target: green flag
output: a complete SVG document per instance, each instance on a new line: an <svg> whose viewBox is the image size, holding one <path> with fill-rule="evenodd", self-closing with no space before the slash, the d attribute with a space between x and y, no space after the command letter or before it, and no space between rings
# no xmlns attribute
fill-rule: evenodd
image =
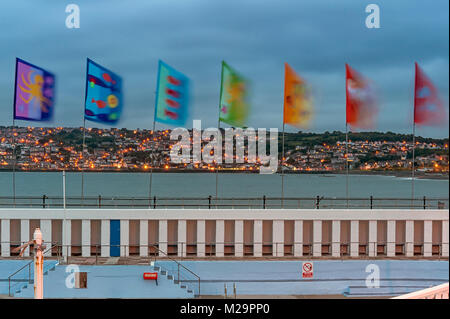
<svg viewBox="0 0 450 319"><path fill-rule="evenodd" d="M248 82L240 75L223 61L222 62L221 88L220 93L220 111L219 120L235 127L245 127L249 113L249 105L247 101L247 96Z"/></svg>

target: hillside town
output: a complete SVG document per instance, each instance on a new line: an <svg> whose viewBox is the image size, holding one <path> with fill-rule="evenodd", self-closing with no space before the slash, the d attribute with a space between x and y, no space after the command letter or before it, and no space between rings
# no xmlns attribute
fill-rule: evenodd
<svg viewBox="0 0 450 319"><path fill-rule="evenodd" d="M0 169L9 170L13 169L25 171L42 170L63 170L74 171L78 170L107 171L147 171L151 169L170 171L215 171L257 171L260 165L259 159L254 163L224 163L220 164L186 163L174 164L170 158L170 150L177 141L170 139L170 130L161 130L155 131L139 129L133 130L113 128L109 129L87 128L84 135L85 147L83 157L83 128L0 127ZM295 172L338 172L346 169L346 156L348 147L349 169L353 171L399 171L411 169L413 144L411 140L386 141L382 140L349 140L347 145L345 138L334 143L315 143L314 145L302 143L302 138L295 139L296 135L290 132L290 141L286 147L284 161L284 170ZM415 164L417 171L443 173L449 173L448 139L437 140L417 139L415 150ZM281 163L281 134L279 134L279 157ZM14 146L16 150L16 158L13 151Z"/></svg>

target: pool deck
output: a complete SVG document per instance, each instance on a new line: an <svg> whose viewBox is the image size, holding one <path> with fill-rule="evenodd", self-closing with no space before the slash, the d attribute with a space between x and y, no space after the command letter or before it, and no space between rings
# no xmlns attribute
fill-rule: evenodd
<svg viewBox="0 0 450 319"><path fill-rule="evenodd" d="M449 260L409 259L337 259L333 260L321 258L311 259L252 259L246 258L241 260L193 259L176 260L199 277L185 277L188 287L183 289L173 281L177 273L177 264L171 259L131 257L120 258L70 257L67 263L61 263L44 278L44 298L193 298L198 288L197 279L201 279L201 298L228 299L254 298L313 299L372 298L383 299L441 284L449 281ZM69 274L67 265L78 265L80 270L88 273L88 289L70 289L64 285ZM371 273L370 268L374 265L379 268L379 288L369 288L367 282ZM303 261L312 261L314 265L314 278L302 278L302 265ZM159 272L161 279L160 285L156 286L151 282L142 280L142 272L155 272ZM31 285L14 295L18 297L33 298ZM12 260L0 260L0 268L6 269L1 266L14 263L21 264L26 260Z"/></svg>

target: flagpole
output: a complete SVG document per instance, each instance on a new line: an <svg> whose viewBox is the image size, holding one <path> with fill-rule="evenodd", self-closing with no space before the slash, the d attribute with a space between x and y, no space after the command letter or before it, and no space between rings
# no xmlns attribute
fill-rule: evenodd
<svg viewBox="0 0 450 319"><path fill-rule="evenodd" d="M415 121L413 124L413 141L412 158L412 194L412 209L414 206L414 188L415 170L415 132Z"/></svg>
<svg viewBox="0 0 450 319"><path fill-rule="evenodd" d="M346 196L347 210L349 207L349 173L348 154L348 123L346 123L346 157L345 155L346 163Z"/></svg>
<svg viewBox="0 0 450 319"><path fill-rule="evenodd" d="M86 119L84 116L83 124L83 128L82 153L82 157L83 161L82 163L81 188L81 196L83 202L84 200L84 175L85 157L85 141L86 133L85 135L86 129Z"/></svg>
<svg viewBox="0 0 450 319"><path fill-rule="evenodd" d="M224 64L226 62L222 61L221 72L220 88L219 101L219 106L218 125L218 134L220 131L220 124L221 108L221 104L223 89L223 82ZM218 196L218 171L216 168L216 204L217 206ZM232 154L231 154L233 158L234 151ZM201 135L201 130L200 132L200 137ZM222 147L222 145L219 146Z"/></svg>
<svg viewBox="0 0 450 319"><path fill-rule="evenodd" d="M151 206L152 184L152 180L154 161L154 147L156 143L155 142L157 141L152 141L153 146L151 149L151 166L149 182L149 206ZM155 128L156 124L155 117L153 123L152 135L152 139L154 139L155 133ZM156 113L156 110L155 111Z"/></svg>
<svg viewBox="0 0 450 319"><path fill-rule="evenodd" d="M62 246L62 250L61 250L64 255L64 259L65 262L67 262L68 251L68 247L66 245L66 253L64 254L64 246L67 244L66 238L67 240L67 234L66 215L66 176L65 171L64 169L62 173L63 183L63 209L64 213L63 220L63 233Z"/></svg>
<svg viewBox="0 0 450 319"><path fill-rule="evenodd" d="M216 190L216 203L217 205L218 195L218 162L216 162L216 186L215 184ZM218 126L218 134L221 134L220 127L220 109L219 107L219 111ZM217 147L222 147L222 144L219 146ZM222 140L221 138L220 140ZM201 132L200 133L201 135Z"/></svg>
<svg viewBox="0 0 450 319"><path fill-rule="evenodd" d="M416 103L415 94L417 87L417 81L418 71L417 73L418 65L416 61L415 66L415 73L414 88L414 92L413 113L413 128L412 132L413 136L412 160L411 171L411 207L413 210L414 206L414 192L415 166L415 138L416 110Z"/></svg>
<svg viewBox="0 0 450 319"><path fill-rule="evenodd" d="M348 102L349 104L348 97L349 99L348 93L348 89L347 85L349 74L349 68L350 68L347 63L345 64L346 72L345 88L346 94L346 123L345 127L346 135L345 133L346 139L346 149L345 154L346 174L346 201L347 209L349 209L349 175L348 154Z"/></svg>
<svg viewBox="0 0 450 319"><path fill-rule="evenodd" d="M12 176L13 196L13 205L15 208L16 204L16 185L15 180L16 162L16 149L15 134L14 130L15 124L15 119L13 118L12 126L13 124L12 130L13 134L12 135L13 153L13 172Z"/></svg>
<svg viewBox="0 0 450 319"><path fill-rule="evenodd" d="M63 183L63 207L65 211L66 208L66 177L65 170L62 171Z"/></svg>
<svg viewBox="0 0 450 319"><path fill-rule="evenodd" d="M283 169L285 152L284 148L285 134L285 127L284 118L283 120L283 124L282 143L282 148L281 167L281 176L282 180L281 191L281 203L282 209L284 206L284 171Z"/></svg>

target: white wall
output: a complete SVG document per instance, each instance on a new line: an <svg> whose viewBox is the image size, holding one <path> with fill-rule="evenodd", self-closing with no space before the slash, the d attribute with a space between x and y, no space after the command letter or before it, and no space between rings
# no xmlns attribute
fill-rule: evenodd
<svg viewBox="0 0 450 319"><path fill-rule="evenodd" d="M437 244L443 257L448 257L449 228L448 230L449 210L303 210L261 209L248 210L218 209L209 210L181 209L174 210L162 209L68 209L65 214L68 226L66 237L60 236L68 244L74 232L81 234L82 252L83 256L89 256L92 235L90 224L93 220L101 220L101 256L109 256L109 220L121 220L121 244L125 245L121 250L121 255L126 257L129 253L130 220L135 220L136 238L139 242L139 255L146 256L148 251L149 231L149 224L158 221L158 236L161 250L167 251L168 234L168 222L177 222L178 254L181 258L187 254L182 245L188 240L187 221L196 221L197 257L204 257L206 234L213 234L216 242L216 257L223 257L224 252L223 243L229 235L233 235L235 257L243 257L244 224L252 225L253 249L253 257L263 257L261 241L266 237L272 237L274 257L284 257L284 238L294 238L294 256L299 257L303 256L303 243L305 239L305 225L311 225L310 235L313 257L322 257L322 241L332 242L332 257L341 258L341 249L342 238L350 238L350 257L360 257L360 246L369 245L365 250L368 257L378 257L376 243L386 242L378 233L378 225L387 224L387 253L389 257L396 256L396 245L404 245L404 255L412 258L415 235L425 236L422 249L424 257L434 257ZM59 209L0 209L1 231L1 242L10 242L12 238L26 239L26 227L38 216L46 237L54 237L51 226L53 221L61 221L64 217L64 211ZM2 244L1 254L4 258L10 254L10 245ZM324 222L330 225L331 234L322 234ZM234 222L233 234L224 226L226 222ZM10 220L20 221L19 228L10 227ZM285 228L285 221L293 222L293 227ZM71 229L70 225L72 220L72 227L79 224L80 229ZM270 229L264 230L263 225L271 225ZM342 227L342 223L349 223L350 227ZM44 238L45 242L51 242L52 238ZM70 248L63 253L71 254ZM369 240L364 240L360 242L361 237ZM360 228L360 224L367 225ZM207 227L216 227L213 230Z"/></svg>

